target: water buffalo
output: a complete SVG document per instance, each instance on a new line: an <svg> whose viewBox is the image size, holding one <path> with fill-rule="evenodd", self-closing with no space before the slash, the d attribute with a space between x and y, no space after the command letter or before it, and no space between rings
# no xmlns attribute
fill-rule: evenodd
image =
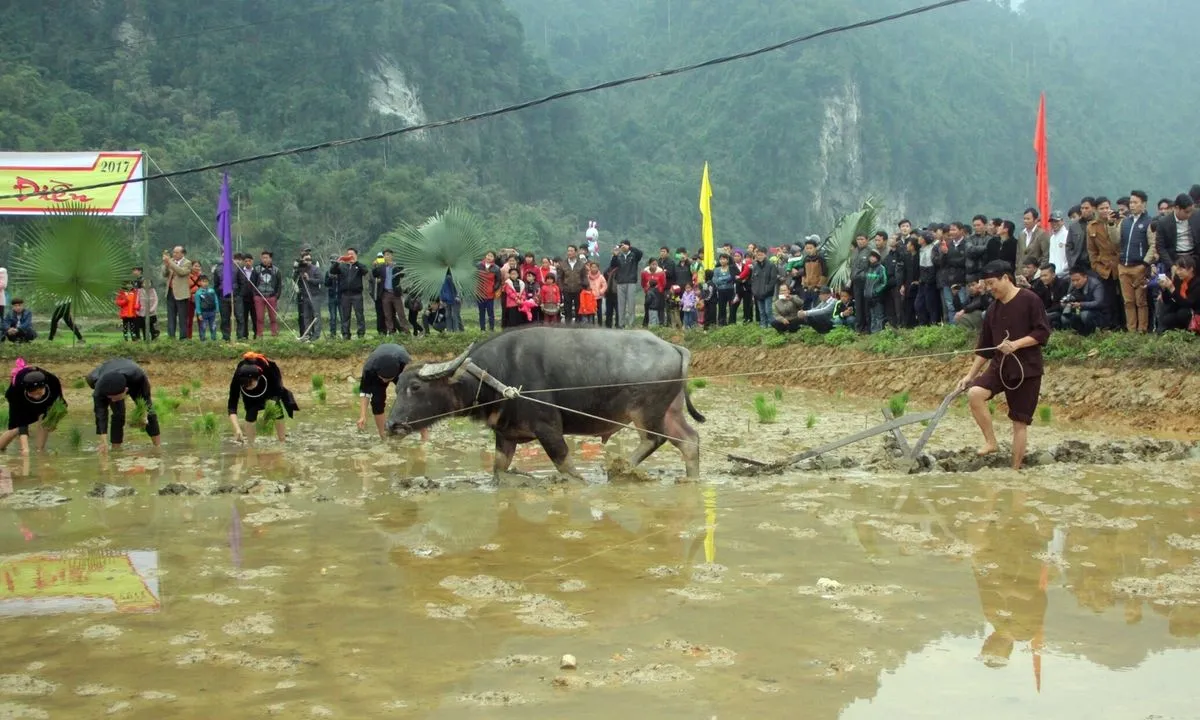
<svg viewBox="0 0 1200 720"><path fill-rule="evenodd" d="M699 423L705 419L691 403L686 386L690 352L645 331L624 331L595 328L532 326L505 332L472 347L452 361L408 367L397 380L398 395L386 425L392 434L407 435L454 413L465 414L487 424L494 431L496 444L495 475L508 471L518 444L537 440L562 474L580 477L570 462L564 435L598 436L604 441L629 423L638 429L642 441L630 460L636 466L669 440L683 453L688 477L699 476L699 436L684 417L684 409ZM519 388L522 396L504 398L503 387Z"/></svg>

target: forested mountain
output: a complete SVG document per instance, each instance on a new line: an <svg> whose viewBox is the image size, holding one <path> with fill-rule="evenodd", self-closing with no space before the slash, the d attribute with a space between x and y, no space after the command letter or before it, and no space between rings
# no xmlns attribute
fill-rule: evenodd
<svg viewBox="0 0 1200 720"><path fill-rule="evenodd" d="M563 83L527 51L520 22L499 0L212 0L202 3L149 0L50 0L37 4L4 3L5 42L0 51L0 148L24 150L113 149L144 148L165 171L465 114L547 94ZM558 245L585 217L604 192L584 163L591 152L574 107L561 103L490 121L233 168L232 185L241 202L240 233L246 248L272 247L288 256L303 243L328 251L352 243L369 246L400 221L419 221L457 201L489 217L505 241ZM153 213L138 231L153 250L180 240L214 257L213 239L168 184L152 182L148 199ZM210 225L221 176L207 172L174 181Z"/></svg>
<svg viewBox="0 0 1200 720"><path fill-rule="evenodd" d="M827 230L833 217L873 194L883 199L889 219L903 212L920 219L1008 213L1033 202L1033 123L1039 91L1048 92L1051 181L1060 209L1085 192L1122 193L1137 185L1156 195L1174 194L1196 180L1194 115L1200 96L1187 91L1200 51L1187 33L1194 10L1186 0L1150 0L1136 7L1110 0L1026 0L1015 13L1006 2L976 1L914 18L816 40L764 57L602 92L486 121L234 168L230 173L241 213L236 230L246 248L273 247L286 258L304 243L325 253L352 243L370 248L400 221L418 221L456 201L488 217L498 244L558 248L596 216L603 229L647 245L697 243L701 165L711 163L718 238L774 241ZM152 0L45 0L39 4L4 2L5 41L0 50L0 149L46 150L143 148L166 170L465 114L540 96L568 86L680 65L911 7L915 0L298 0L210 0L204 3ZM204 222L199 222L166 182L150 184L151 217L137 225L146 256L177 240L215 254L208 232L220 177L208 172L175 180Z"/></svg>
<svg viewBox="0 0 1200 720"><path fill-rule="evenodd" d="M1125 194L1133 186L1172 196L1194 180L1195 131L1183 129L1200 107L1200 96L1180 89L1173 101L1165 98L1177 76L1198 65L1200 49L1189 35L1194 6L1185 0L1155 0L1135 7L1112 0L1026 0L1018 13L1006 2L976 1L874 28L814 40L768 56L594 96L585 114L604 149L604 160L630 177L627 214L651 227L692 229L697 182L703 161L712 163L717 232L727 237L769 238L828 229L830 220L873 193L883 198L893 218L903 212L920 218L1009 213L1034 202L1033 135L1039 92L1047 92L1051 180L1056 206L1064 209L1085 193ZM506 0L524 20L532 46L558 71L577 82L590 82L704 59L914 7L916 0L829 0L791 3L784 0Z"/></svg>

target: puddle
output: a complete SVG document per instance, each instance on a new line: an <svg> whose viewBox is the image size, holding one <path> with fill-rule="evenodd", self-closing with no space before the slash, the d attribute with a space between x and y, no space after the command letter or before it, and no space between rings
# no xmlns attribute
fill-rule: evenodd
<svg viewBox="0 0 1200 720"><path fill-rule="evenodd" d="M1107 438L1057 425L1032 428L1033 450L1055 460L1019 474L988 466L954 473L945 462L978 440L970 420L959 411L945 419L929 448L943 471L919 475L871 461L889 448L881 438L838 450L838 460L763 478L733 476L725 451L775 459L876 425L880 409L788 390L775 424L759 425L746 387L706 387L694 395L705 414L702 482L681 482L682 459L668 444L630 480L618 458L632 452L636 439L619 434L608 445L573 442L588 483L553 482L545 455L524 447L515 464L535 476L495 487L490 481L491 443L487 431L459 421L437 429L424 448L408 440L389 449L353 431L351 400L331 402L322 421L295 422L287 446L264 440L250 451L168 427L167 447L159 454L136 441L108 462L53 437L58 453L47 458L2 458L14 485L0 503L0 717L218 717L236 705L249 717L549 718L622 716L688 719L804 716L810 718L1009 717L1195 717L1190 680L1200 656L1200 463L1164 446ZM620 469L622 482L606 483L605 467ZM1104 465L1080 464L1101 447Z"/></svg>

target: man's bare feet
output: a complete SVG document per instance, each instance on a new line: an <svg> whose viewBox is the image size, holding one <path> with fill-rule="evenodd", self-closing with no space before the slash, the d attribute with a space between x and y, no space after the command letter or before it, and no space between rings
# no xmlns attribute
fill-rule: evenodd
<svg viewBox="0 0 1200 720"><path fill-rule="evenodd" d="M998 451L998 446L995 444L988 443L990 444L986 444L978 450L977 455L981 457L985 456L990 455Z"/></svg>

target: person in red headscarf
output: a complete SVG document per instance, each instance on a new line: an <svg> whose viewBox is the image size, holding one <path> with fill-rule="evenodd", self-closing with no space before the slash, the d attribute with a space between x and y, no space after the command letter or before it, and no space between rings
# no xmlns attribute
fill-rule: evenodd
<svg viewBox="0 0 1200 720"><path fill-rule="evenodd" d="M250 443L255 440L257 415L266 409L269 403L274 402L279 409L275 424L276 436L280 442L285 442L286 434L283 418L284 412L291 418L299 408L292 392L284 387L281 372L277 364L263 355L247 351L236 366L229 390L228 407L229 418L234 430L235 440L241 442L248 436ZM245 433L237 416L239 399L245 408Z"/></svg>

